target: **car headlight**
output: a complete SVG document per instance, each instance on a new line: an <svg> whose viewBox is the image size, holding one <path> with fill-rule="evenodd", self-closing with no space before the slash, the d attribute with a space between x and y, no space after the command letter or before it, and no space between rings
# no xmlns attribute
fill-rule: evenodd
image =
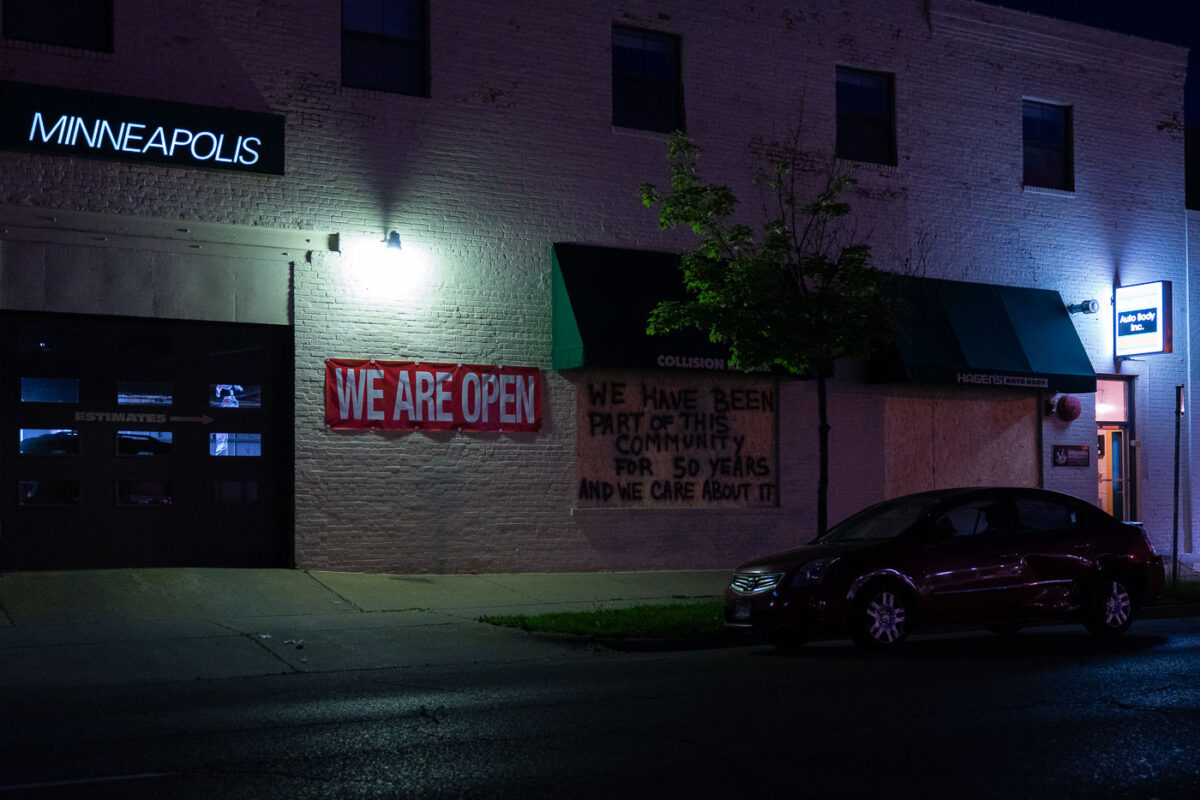
<svg viewBox="0 0 1200 800"><path fill-rule="evenodd" d="M834 557L813 560L802 565L794 574L789 584L789 588L797 588L816 584L821 581L829 569L839 558Z"/></svg>

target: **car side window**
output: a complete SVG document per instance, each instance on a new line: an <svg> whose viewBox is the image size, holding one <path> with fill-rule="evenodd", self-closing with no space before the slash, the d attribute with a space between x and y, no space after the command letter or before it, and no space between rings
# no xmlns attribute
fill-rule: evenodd
<svg viewBox="0 0 1200 800"><path fill-rule="evenodd" d="M935 526L944 533L956 537L965 537L1000 532L1006 528L1002 506L994 500L978 500L954 508L946 512L935 521Z"/></svg>
<svg viewBox="0 0 1200 800"><path fill-rule="evenodd" d="M1071 512L1075 515L1076 527L1081 530L1093 529L1098 530L1104 530L1112 521L1111 515L1099 508L1082 501L1078 501L1071 504Z"/></svg>
<svg viewBox="0 0 1200 800"><path fill-rule="evenodd" d="M1026 497L1015 499L1015 505L1018 527L1020 532L1037 532L1070 531L1077 527L1077 512L1066 504L1050 499Z"/></svg>

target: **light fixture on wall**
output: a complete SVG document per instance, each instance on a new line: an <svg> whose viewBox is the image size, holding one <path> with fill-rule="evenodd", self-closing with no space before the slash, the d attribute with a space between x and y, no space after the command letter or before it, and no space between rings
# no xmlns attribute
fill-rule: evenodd
<svg viewBox="0 0 1200 800"><path fill-rule="evenodd" d="M401 233L384 227L382 236L377 227L374 232L367 231L354 235L341 237L342 256L337 262L339 266L339 284L358 301L376 307L418 307L429 289L431 280L435 273L433 256L428 246L418 238L401 240Z"/></svg>
<svg viewBox="0 0 1200 800"><path fill-rule="evenodd" d="M1099 312L1099 302L1095 299L1090 299L1066 306L1068 310L1071 314L1078 313L1093 314Z"/></svg>

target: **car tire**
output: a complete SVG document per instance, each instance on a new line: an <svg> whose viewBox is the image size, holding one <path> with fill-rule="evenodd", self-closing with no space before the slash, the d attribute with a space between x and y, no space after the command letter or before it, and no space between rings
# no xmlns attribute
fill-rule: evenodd
<svg viewBox="0 0 1200 800"><path fill-rule="evenodd" d="M855 643L866 650L883 651L897 648L904 642L914 621L914 607L906 590L890 581L867 585L857 596L851 620L851 634Z"/></svg>
<svg viewBox="0 0 1200 800"><path fill-rule="evenodd" d="M1085 596L1083 611L1083 623L1089 632L1096 636L1107 637L1119 636L1132 625L1134 608L1132 596L1126 583L1120 578L1105 576L1096 581L1090 588Z"/></svg>

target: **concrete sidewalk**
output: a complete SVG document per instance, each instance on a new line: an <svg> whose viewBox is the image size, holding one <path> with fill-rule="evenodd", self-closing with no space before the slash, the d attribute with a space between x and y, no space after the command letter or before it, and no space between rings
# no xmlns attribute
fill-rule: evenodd
<svg viewBox="0 0 1200 800"><path fill-rule="evenodd" d="M480 615L590 609L716 597L724 590L728 571L471 575L393 575L284 570L174 568L22 573L0 575L0 689L126 684L301 672L401 667L415 665L545 657L551 644L476 622Z"/></svg>
<svg viewBox="0 0 1200 800"><path fill-rule="evenodd" d="M458 575L393 575L290 570L172 568L0 574L0 690L43 690L318 672L575 658L576 650L555 641L477 622L482 615L578 610L715 598L725 589L728 571ZM1142 618L1200 615L1199 606L1159 606L1142 609Z"/></svg>

